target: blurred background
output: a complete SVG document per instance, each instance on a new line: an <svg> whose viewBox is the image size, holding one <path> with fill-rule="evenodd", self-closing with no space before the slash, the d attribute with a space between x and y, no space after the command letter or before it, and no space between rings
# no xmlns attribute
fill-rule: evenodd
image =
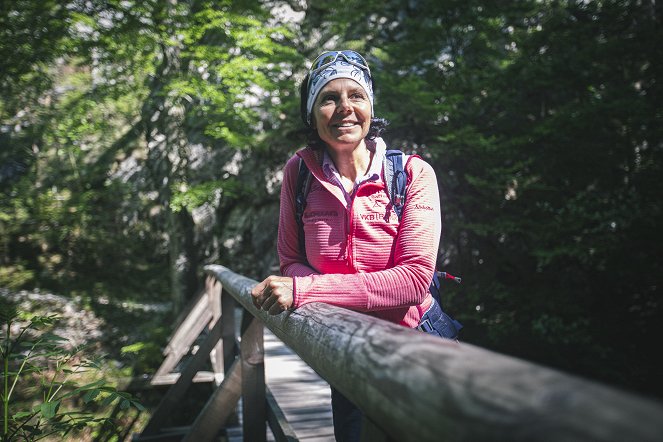
<svg viewBox="0 0 663 442"><path fill-rule="evenodd" d="M508 2L464 0L228 1L176 0L106 1L1 0L0 11L0 295L37 302L47 293L95 314L110 357L131 376L155 370L175 317L203 285L202 265L217 262L257 280L279 270L275 247L282 165L305 141L301 132L298 87L311 61L325 49L356 49L367 57L376 83L375 113L391 122L384 137L389 146L420 155L435 166L445 215L438 267L463 278L462 285L445 285L445 307L465 325L461 340L654 397L663 398L663 371L658 356L662 336L663 234L663 6L654 0L594 1L515 0Z"/></svg>

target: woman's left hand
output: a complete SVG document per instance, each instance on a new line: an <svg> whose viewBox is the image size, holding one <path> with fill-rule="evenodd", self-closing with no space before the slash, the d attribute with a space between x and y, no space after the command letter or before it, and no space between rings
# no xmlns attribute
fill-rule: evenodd
<svg viewBox="0 0 663 442"><path fill-rule="evenodd" d="M273 275L272 275L256 285L252 290L251 294L253 298L253 302L256 308L266 310L272 315L276 315L290 308L293 302L293 278Z"/></svg>

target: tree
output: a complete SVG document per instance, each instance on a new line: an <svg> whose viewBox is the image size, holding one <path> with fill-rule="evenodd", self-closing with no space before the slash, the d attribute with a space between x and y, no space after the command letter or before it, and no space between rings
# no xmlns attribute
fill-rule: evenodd
<svg viewBox="0 0 663 442"><path fill-rule="evenodd" d="M461 288L447 287L445 306L465 323L463 340L628 387L663 392L662 383L651 378L658 366L638 350L660 333L660 299L661 143L661 6L652 1L515 1L505 5L492 2L450 0L314 2L263 1L113 2L70 2L67 7L22 1L3 4L0 52L7 61L0 72L2 141L9 147L0 152L1 282L17 286L38 283L131 297L147 290L160 298L167 289L177 306L196 290L201 262L220 261L256 279L276 270L275 242L281 165L304 141L300 134L298 85L306 72L306 64L325 48L355 48L367 56L377 84L376 113L392 121L385 137L389 145L422 155L438 172L445 219L439 266L464 277ZM20 37L29 42L15 51L6 43Z"/></svg>

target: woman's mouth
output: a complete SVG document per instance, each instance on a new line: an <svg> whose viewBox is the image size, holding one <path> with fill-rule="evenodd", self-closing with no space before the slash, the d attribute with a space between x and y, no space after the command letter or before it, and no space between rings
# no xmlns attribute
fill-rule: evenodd
<svg viewBox="0 0 663 442"><path fill-rule="evenodd" d="M343 123L334 124L333 127L338 128L350 128L355 126L359 123L355 122L341 122Z"/></svg>

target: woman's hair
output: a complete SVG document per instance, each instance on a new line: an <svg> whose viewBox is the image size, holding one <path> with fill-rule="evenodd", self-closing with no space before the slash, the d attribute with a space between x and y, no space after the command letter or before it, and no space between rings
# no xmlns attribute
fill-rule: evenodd
<svg viewBox="0 0 663 442"><path fill-rule="evenodd" d="M304 127L303 131L307 139L308 146L314 149L322 149L326 146L319 136L313 125L309 124L307 120L307 106L308 86L309 74L307 74L300 86L300 114ZM372 118L371 121L369 130L365 138L371 140L381 136L389 123L388 120L381 118Z"/></svg>

